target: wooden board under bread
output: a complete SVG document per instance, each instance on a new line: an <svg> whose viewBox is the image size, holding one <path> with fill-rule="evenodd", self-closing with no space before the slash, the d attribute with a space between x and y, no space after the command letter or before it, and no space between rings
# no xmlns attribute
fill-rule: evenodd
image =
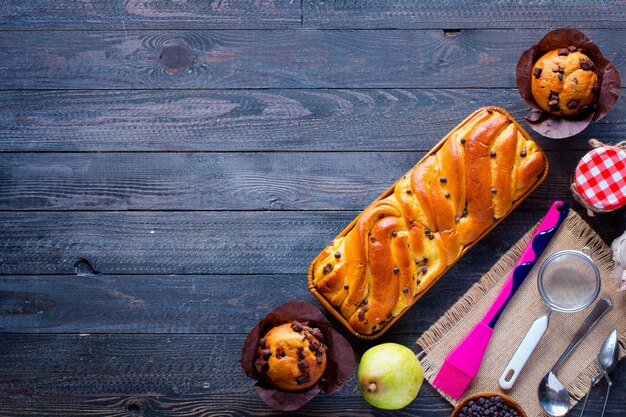
<svg viewBox="0 0 626 417"><path fill-rule="evenodd" d="M470 244L464 247L455 261L446 267L443 272L426 284L426 288L418 293L414 298L411 304L399 314L392 318L374 333L366 335L355 331L346 319L322 294L318 292L314 282L314 267L323 251L319 253L311 263L308 270L308 286L309 290L320 302L329 311L353 334L358 337L365 339L374 339L380 336L389 328L431 288L469 249L479 241L505 218L530 194L545 180L549 169L549 164L544 152L545 164L545 168L543 173L529 189L519 198L513 202L511 207L507 214L498 219L484 231ZM508 112L500 107L492 106L487 106L476 110L472 113L456 126L440 141L418 161L418 165L426 158L439 150L452 134L474 117L477 113L485 109L496 111L506 116L513 121L519 132L527 139L535 141ZM362 214L357 215L334 239L346 236L351 231ZM392 194L397 183L397 180L372 202L373 203L387 197ZM411 166L409 173L413 168Z"/></svg>

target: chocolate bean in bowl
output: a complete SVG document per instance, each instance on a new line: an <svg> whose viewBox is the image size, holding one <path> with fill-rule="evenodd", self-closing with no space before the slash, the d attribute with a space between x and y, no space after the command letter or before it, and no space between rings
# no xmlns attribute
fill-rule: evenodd
<svg viewBox="0 0 626 417"><path fill-rule="evenodd" d="M571 28L560 28L547 33L536 45L523 52L516 67L516 83L521 97L532 109L526 119L532 129L546 137L557 139L570 137L583 131L591 122L600 120L613 108L620 94L621 80L616 68L610 61L603 56L598 46L579 30Z"/></svg>
<svg viewBox="0 0 626 417"><path fill-rule="evenodd" d="M298 301L293 301L282 304L271 311L251 330L246 339L242 350L241 365L247 375L256 380L255 389L263 401L272 408L282 411L293 411L303 406L322 390L329 394L338 390L350 377L355 367L355 359L353 351L347 340L331 328L330 324L318 309L309 303Z"/></svg>
<svg viewBox="0 0 626 417"><path fill-rule="evenodd" d="M513 400L510 396L501 393L493 392L480 392L467 397L458 404L452 413L450 417L503 417L507 416L514 417L527 417L527 415L518 403Z"/></svg>

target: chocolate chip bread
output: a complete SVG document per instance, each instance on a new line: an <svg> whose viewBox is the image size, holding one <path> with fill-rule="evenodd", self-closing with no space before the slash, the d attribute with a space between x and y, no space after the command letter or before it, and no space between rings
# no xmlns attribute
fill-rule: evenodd
<svg viewBox="0 0 626 417"><path fill-rule="evenodd" d="M368 207L316 257L310 268L309 289L358 336L374 334L409 307L474 243L501 219L544 178L547 171L547 160L539 147L502 109L484 108L478 110L458 126L430 153L396 182L394 186Z"/></svg>
<svg viewBox="0 0 626 417"><path fill-rule="evenodd" d="M599 89L598 76L595 71L595 65L586 55L574 46L563 48L553 50L545 54L534 64L531 85L532 94L537 104L544 110L552 114L563 116L574 116L585 113L592 109Z"/></svg>

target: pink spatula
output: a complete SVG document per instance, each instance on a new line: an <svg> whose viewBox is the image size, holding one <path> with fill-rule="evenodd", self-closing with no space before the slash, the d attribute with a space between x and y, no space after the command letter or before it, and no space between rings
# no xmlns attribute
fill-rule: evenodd
<svg viewBox="0 0 626 417"><path fill-rule="evenodd" d="M483 357L493 332L493 328L504 309L534 265L566 217L569 210L567 204L561 201L556 201L552 205L513 269L507 278L502 289L485 315L447 356L443 365L433 382L435 387L456 400L460 399L472 380L476 377Z"/></svg>

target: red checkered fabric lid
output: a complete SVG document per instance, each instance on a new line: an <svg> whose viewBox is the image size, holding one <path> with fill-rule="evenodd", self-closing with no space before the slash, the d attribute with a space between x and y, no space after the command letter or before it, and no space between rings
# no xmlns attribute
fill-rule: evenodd
<svg viewBox="0 0 626 417"><path fill-rule="evenodd" d="M579 194L590 205L602 211L614 210L626 205L626 151L616 147L607 146L594 149L587 153L578 164L575 173L575 184Z"/></svg>

